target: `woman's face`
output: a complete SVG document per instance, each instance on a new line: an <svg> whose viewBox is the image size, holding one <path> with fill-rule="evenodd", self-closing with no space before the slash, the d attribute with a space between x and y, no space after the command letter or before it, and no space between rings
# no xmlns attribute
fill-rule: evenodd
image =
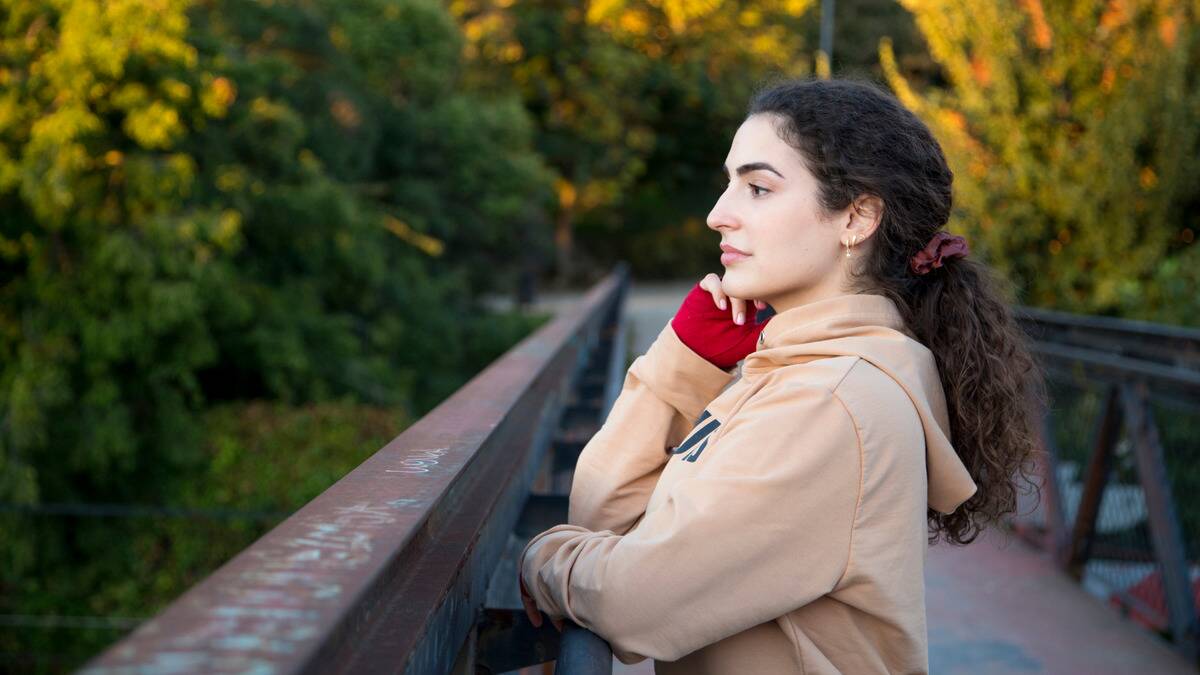
<svg viewBox="0 0 1200 675"><path fill-rule="evenodd" d="M721 285L729 296L766 301L778 312L843 292L845 257L844 242L849 243L856 233L863 242L862 228L850 217L851 209L831 216L823 215L817 201L817 181L804 165L799 153L781 139L774 129L779 117L774 114L756 114L749 117L737 130L723 168L730 182L707 217L708 226L721 234L722 248L732 246L747 255L720 252L725 270ZM852 256L863 255L862 246L853 247Z"/></svg>

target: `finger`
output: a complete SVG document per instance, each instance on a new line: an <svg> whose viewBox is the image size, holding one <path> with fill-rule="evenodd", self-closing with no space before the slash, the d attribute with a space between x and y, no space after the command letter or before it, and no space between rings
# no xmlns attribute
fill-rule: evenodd
<svg viewBox="0 0 1200 675"><path fill-rule="evenodd" d="M754 300L754 304L756 308L756 309L761 310L766 308L766 303L760 300Z"/></svg>
<svg viewBox="0 0 1200 675"><path fill-rule="evenodd" d="M525 611L530 620L530 622L535 628L541 626L542 622L541 614L533 602L526 598L522 598Z"/></svg>
<svg viewBox="0 0 1200 675"><path fill-rule="evenodd" d="M524 609L531 622L534 627L540 627L541 623L541 618L540 613L533 598L529 595L525 587L522 576L518 575L519 586L521 599Z"/></svg>
<svg viewBox="0 0 1200 675"><path fill-rule="evenodd" d="M732 317L735 323L739 325L744 325L746 322L746 302L744 299L736 298L731 298L732 312Z"/></svg>
<svg viewBox="0 0 1200 675"><path fill-rule="evenodd" d="M564 619L552 619L552 622L557 630L561 633L564 629Z"/></svg>
<svg viewBox="0 0 1200 675"><path fill-rule="evenodd" d="M727 297L722 288L721 283L721 279L714 273L710 273L704 277L700 283L701 288L707 291L712 295L714 302L719 308L723 310L727 308Z"/></svg>

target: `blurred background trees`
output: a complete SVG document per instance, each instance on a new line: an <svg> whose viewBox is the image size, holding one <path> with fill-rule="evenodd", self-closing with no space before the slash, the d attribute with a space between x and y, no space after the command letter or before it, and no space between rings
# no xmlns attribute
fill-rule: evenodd
<svg viewBox="0 0 1200 675"><path fill-rule="evenodd" d="M302 504L465 381L530 328L530 320L484 312L477 296L513 275L518 250L551 244L532 214L552 197L550 174L532 146L532 125L518 98L464 87L460 32L444 7L426 0L293 3L77 0L49 2L5 2L0 80L0 499L0 614L141 616L172 597L270 523L259 523L237 537L179 536L196 523L38 516L39 506L106 503L287 512ZM0 652L62 652L64 644L93 648L114 638L103 631L57 633L0 631ZM280 404L255 409L256 428L235 424L259 398ZM321 480L291 482L279 466L307 469ZM288 432L311 417L329 421L306 436ZM112 544L125 540L140 554Z"/></svg>
<svg viewBox="0 0 1200 675"><path fill-rule="evenodd" d="M895 66L888 42L881 44L881 61L893 91L936 130L955 172L958 210L953 226L966 234L977 250L1018 285L1025 303L1074 311L1180 323L1200 324L1200 257L1193 243L1200 224L1200 45L1197 21L1200 3L1133 0L1102 2L908 2L900 2L911 12L948 84L923 91L911 85Z"/></svg>

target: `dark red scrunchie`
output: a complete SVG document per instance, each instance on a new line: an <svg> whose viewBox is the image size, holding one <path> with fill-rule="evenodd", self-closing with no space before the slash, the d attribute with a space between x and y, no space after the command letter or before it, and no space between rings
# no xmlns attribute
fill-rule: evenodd
<svg viewBox="0 0 1200 675"><path fill-rule="evenodd" d="M932 268L942 267L945 258L965 257L970 250L966 241L963 237L943 231L935 233L925 248L913 256L910 261L910 266L913 272L919 275L927 274Z"/></svg>

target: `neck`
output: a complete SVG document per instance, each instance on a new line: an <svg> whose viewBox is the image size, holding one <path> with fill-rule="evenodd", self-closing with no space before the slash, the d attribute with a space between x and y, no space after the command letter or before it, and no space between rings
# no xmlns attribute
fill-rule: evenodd
<svg viewBox="0 0 1200 675"><path fill-rule="evenodd" d="M840 278L833 282L819 285L796 288L786 290L769 298L760 298L771 306L775 313L781 313L790 309L851 292L842 287Z"/></svg>

